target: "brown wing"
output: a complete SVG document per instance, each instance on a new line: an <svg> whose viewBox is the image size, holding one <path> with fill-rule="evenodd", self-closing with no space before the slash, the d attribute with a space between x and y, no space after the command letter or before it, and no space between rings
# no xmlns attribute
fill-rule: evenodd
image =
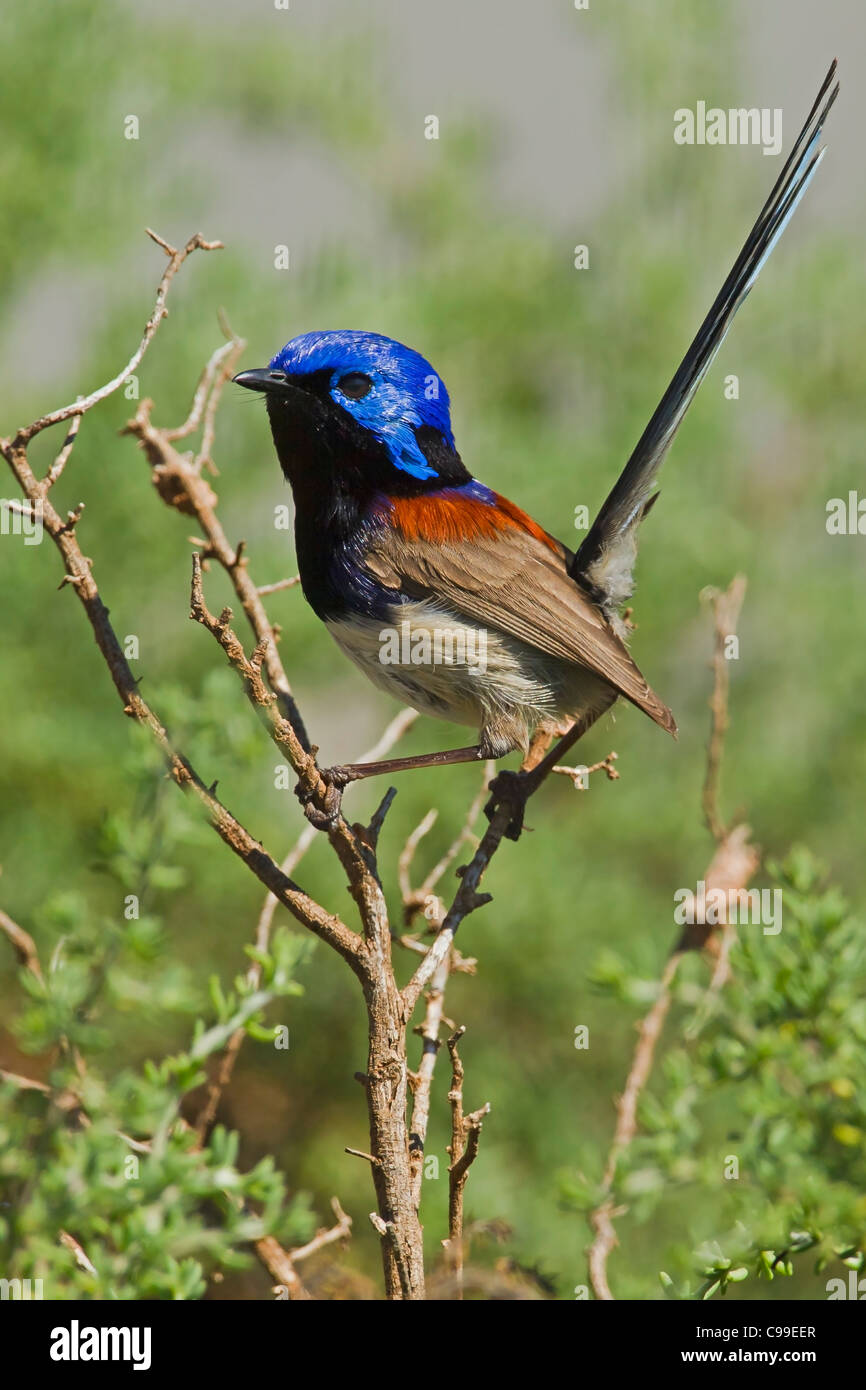
<svg viewBox="0 0 866 1390"><path fill-rule="evenodd" d="M567 551L536 528L531 532L511 524L486 534L477 531L471 538L427 539L417 533L409 538L391 525L373 533L365 555L365 564L379 581L412 597L439 600L472 621L498 629L551 656L585 667L607 682L675 736L677 727L670 711L648 685L622 641L566 571Z"/></svg>

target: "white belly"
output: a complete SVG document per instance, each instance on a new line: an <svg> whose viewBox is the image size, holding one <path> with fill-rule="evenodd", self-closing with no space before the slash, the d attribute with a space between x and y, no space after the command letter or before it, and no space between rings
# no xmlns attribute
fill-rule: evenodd
<svg viewBox="0 0 866 1390"><path fill-rule="evenodd" d="M480 730L494 731L494 742L503 741L510 747L525 746L531 731L540 724L572 716L605 688L588 671L548 656L498 630L476 626L431 601L423 600L395 607L390 625L371 618L331 621L326 624L336 642L376 686L423 713Z"/></svg>
<svg viewBox="0 0 866 1390"><path fill-rule="evenodd" d="M488 715L520 706L536 712L536 719L550 710L549 692L526 668L521 645L494 630L475 626L429 601L418 601L394 608L394 622L388 625L373 619L328 621L327 628L343 650L376 685L423 712L459 723L479 726Z"/></svg>

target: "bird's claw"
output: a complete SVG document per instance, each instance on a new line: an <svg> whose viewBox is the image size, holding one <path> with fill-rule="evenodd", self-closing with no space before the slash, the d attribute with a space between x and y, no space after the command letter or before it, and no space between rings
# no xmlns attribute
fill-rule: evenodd
<svg viewBox="0 0 866 1390"><path fill-rule="evenodd" d="M294 790L302 806L307 819L318 830L329 830L335 825L341 813L342 794L352 777L342 766L319 769L319 775L325 786L324 797L317 797L317 792L299 783Z"/></svg>
<svg viewBox="0 0 866 1390"><path fill-rule="evenodd" d="M533 788L529 777L526 772L505 770L498 774L490 784L490 797L484 808L485 814L490 821L499 807L506 806L510 812L510 819L504 833L507 839L518 840L524 827L524 819L527 799Z"/></svg>

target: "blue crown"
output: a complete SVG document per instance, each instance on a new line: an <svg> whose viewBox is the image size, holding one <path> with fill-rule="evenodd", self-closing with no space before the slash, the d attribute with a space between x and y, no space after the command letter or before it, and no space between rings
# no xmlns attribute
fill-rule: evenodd
<svg viewBox="0 0 866 1390"><path fill-rule="evenodd" d="M420 480L437 476L418 444L415 431L423 426L436 431L450 448L454 448L448 391L428 361L415 351L383 335L363 331L339 330L307 332L291 340L272 360L269 367L296 378L323 372L330 373L328 390L333 400L385 446L394 465ZM354 399L340 390L340 380L356 372L368 377L373 384L361 399Z"/></svg>

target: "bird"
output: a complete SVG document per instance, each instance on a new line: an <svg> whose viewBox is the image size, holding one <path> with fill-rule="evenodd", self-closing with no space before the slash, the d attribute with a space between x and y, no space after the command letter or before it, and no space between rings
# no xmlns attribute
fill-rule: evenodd
<svg viewBox="0 0 866 1390"><path fill-rule="evenodd" d="M347 783L376 773L502 757L516 750L525 754L535 733L584 729L622 697L675 737L675 716L646 680L629 652L623 606L633 593L638 529L657 499L656 477L677 431L735 316L795 211L825 152L820 146L823 125L839 90L834 62L779 176L720 291L625 466L575 553L522 509L471 475L456 447L446 385L422 354L380 333L355 330L310 331L293 337L264 368L240 371L234 383L264 395L276 455L294 496L297 563L304 597L343 651L375 685L423 713L477 729L477 741L468 747L325 770L337 801Z"/></svg>

